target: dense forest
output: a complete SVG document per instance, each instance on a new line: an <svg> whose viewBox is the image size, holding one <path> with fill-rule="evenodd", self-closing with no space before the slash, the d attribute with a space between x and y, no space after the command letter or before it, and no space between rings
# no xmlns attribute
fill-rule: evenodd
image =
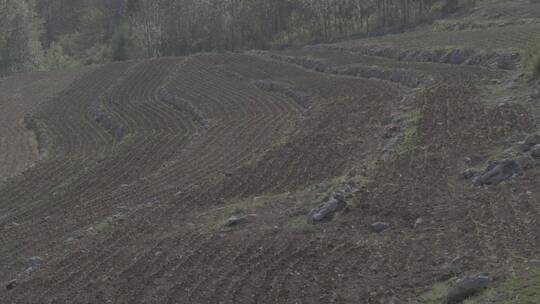
<svg viewBox="0 0 540 304"><path fill-rule="evenodd" d="M460 6L473 4L474 0L0 0L0 75L21 71L61 69L79 65L140 58L180 55L204 51L233 51L251 48L263 49L333 39L355 35L367 35L386 30L394 30L429 20L435 16L457 10Z"/></svg>

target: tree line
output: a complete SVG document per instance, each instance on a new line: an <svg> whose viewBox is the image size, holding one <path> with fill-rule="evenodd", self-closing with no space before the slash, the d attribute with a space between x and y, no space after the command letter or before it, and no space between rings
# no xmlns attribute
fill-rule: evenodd
<svg viewBox="0 0 540 304"><path fill-rule="evenodd" d="M0 0L0 74L38 69L61 69L79 65L140 58L183 55L197 52L216 51L234 51L253 48L264 49L328 40L355 35L368 35L389 29L398 29L432 19L438 15L455 11L462 6L471 4L475 0Z"/></svg>

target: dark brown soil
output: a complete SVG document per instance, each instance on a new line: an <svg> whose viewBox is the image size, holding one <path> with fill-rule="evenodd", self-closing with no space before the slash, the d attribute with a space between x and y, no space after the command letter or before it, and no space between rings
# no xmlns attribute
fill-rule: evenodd
<svg viewBox="0 0 540 304"><path fill-rule="evenodd" d="M417 68L434 71L435 85L415 90L416 99L410 101L411 89L388 81L321 73L256 54L221 54L109 64L89 71L52 99L36 107L34 115L44 127L51 140L48 156L17 177L0 184L0 281L19 280L13 289L0 288L1 303L410 303L424 289L448 276L448 264L457 256L472 262L469 270L501 274L540 254L539 167L498 186L474 187L461 177L467 158L485 161L525 134L534 132L535 122L526 107L514 102L487 108L479 98L485 79L502 78L506 73L466 67ZM360 167L367 170L350 201L351 210L334 221L317 226L307 225L306 206L312 206ZM386 144L384 120L397 113L407 122L400 125L402 138L390 157L382 158ZM314 99L309 109L283 93L260 89L255 81L277 81ZM97 100L110 118L127 129L122 142L96 121L89 108ZM190 108L204 117L208 124L201 124L193 115L159 99L162 89L190 103ZM339 65L357 64L358 55L320 50L312 54ZM247 223L231 228L222 226L233 213L247 213ZM21 275L35 255L46 261L28 275ZM389 229L377 235L368 226L379 220L391 224ZM468 78L461 77L473 70L477 73ZM307 56L289 51L286 56Z"/></svg>

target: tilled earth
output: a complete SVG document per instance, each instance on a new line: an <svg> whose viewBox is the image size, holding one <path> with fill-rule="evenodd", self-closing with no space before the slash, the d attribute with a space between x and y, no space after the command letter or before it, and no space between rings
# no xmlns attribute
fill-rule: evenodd
<svg viewBox="0 0 540 304"><path fill-rule="evenodd" d="M424 72L432 82L414 88L382 78L368 79L313 69L263 53L201 55L110 64L86 70L43 103L29 105L23 112L31 113L50 141L46 156L19 175L11 177L0 185L0 303L418 303L417 296L436 282L467 273L488 272L502 278L540 255L539 167L529 169L524 175L495 186L475 187L461 176L464 169L484 163L537 129L534 114L527 105L517 102L486 106L481 97L487 83L502 83L514 72L428 63L407 63L335 50L305 50L274 52L280 56L320 58L328 66L373 65ZM314 226L307 224L307 211L334 189L348 189L349 211L330 222ZM248 223L226 228L227 219L235 214L248 214ZM382 234L373 233L368 225L379 220L391 224ZM449 266L457 257L467 262L461 273L453 273ZM12 124L2 124L2 135L8 134ZM397 117L390 132L387 122L389 117ZM21 167L37 159L24 156ZM36 153L29 145L21 155ZM15 153L2 149L4 159Z"/></svg>

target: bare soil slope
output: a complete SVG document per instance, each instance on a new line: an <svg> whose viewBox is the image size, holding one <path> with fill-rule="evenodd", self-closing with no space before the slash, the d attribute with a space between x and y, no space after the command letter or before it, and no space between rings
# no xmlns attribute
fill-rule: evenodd
<svg viewBox="0 0 540 304"><path fill-rule="evenodd" d="M470 274L487 272L500 282L514 274L529 270L540 255L540 163L519 150L519 142L538 131L538 103L525 98L536 89L524 80L519 69L499 69L479 64L464 65L406 60L359 52L339 44L291 50L237 54L210 54L109 64L73 74L43 74L47 82L57 76L68 85L51 88L38 76L21 76L22 88L34 88L41 93L2 104L8 114L0 113L2 136L0 171L6 179L0 186L0 303L403 303L440 303L445 300L425 297L434 284L445 283ZM525 172L497 185L477 186L462 176L465 169L481 171L494 159L517 158ZM35 122L34 132L48 138L47 154L30 167L37 159L37 150L3 137L12 128L22 128L19 121L30 112ZM330 222L314 225L306 223L310 209L338 190L345 194L349 208ZM490 45L488 35L483 43L467 33L460 43L473 49ZM394 37L349 42L350 45L393 43ZM375 222L388 222L389 229L377 234L369 226ZM226 225L232 216L243 219L238 225ZM7 138L28 138L31 134L23 132ZM430 42L446 47L444 38ZM395 36L407 40L415 33ZM18 164L7 169L13 158ZM42 94L42 83L50 93ZM8 78L0 85L10 87Z"/></svg>

